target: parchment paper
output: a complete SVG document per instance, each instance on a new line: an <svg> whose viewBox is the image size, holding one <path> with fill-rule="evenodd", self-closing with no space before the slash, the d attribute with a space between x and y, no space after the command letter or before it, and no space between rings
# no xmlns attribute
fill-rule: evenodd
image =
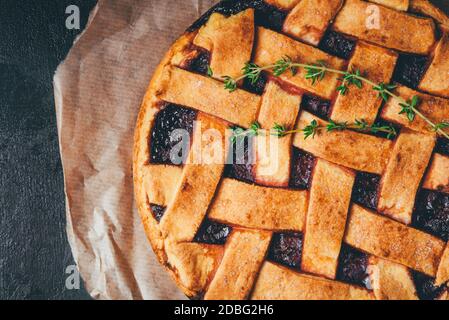
<svg viewBox="0 0 449 320"><path fill-rule="evenodd" d="M185 299L184 295L177 289L169 275L158 263L145 236L133 199L132 163L133 132L139 108L153 71L172 42L207 9L217 1L211 0L100 0L90 17L87 29L75 43L67 58L59 67L54 78L55 97L60 147L64 171L67 203L67 232L74 257L89 293L96 299Z"/></svg>

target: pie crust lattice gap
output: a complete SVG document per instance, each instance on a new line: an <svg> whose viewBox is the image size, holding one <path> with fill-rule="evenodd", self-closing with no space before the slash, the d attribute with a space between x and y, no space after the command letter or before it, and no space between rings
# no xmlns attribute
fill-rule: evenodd
<svg viewBox="0 0 449 320"><path fill-rule="evenodd" d="M360 69L367 78L377 83L397 83L396 93L405 99L420 97L419 111L436 123L449 120L449 19L428 1L412 0L371 1L353 0L242 0L220 2L191 27L172 47L156 70L144 100L137 124L134 153L134 181L137 204L147 235L158 258L188 297L217 299L448 299L449 255L449 143L432 131L421 118L411 122L401 113L401 105L393 99L383 102L371 88L351 89L344 95L338 95L337 88L342 82L338 75L328 74L313 85L301 70L276 77L268 70L254 83L245 79L232 94L224 89L223 76L238 78L245 63L250 61L260 66L269 65L287 56L294 61L310 64L321 61L338 70ZM275 172L264 174L264 166L272 160L252 152L253 142L264 138L241 139L245 152L237 155L226 141L229 126L248 128L256 121L268 129L279 122L290 128L302 128L313 122L325 126L331 121L351 122L356 119L393 125L398 131L396 138L347 130L319 133L308 139L301 133L278 138L277 155L283 160ZM192 150L208 146L207 140L197 138L207 128L222 133L223 163L194 164ZM189 152L184 165L171 162L171 149L180 142L169 135L176 129L185 129L190 136ZM378 28L371 29L365 24L368 10L375 10L383 18ZM234 155L234 164L225 164L224 158ZM194 126L194 121L201 121L201 127Z"/></svg>

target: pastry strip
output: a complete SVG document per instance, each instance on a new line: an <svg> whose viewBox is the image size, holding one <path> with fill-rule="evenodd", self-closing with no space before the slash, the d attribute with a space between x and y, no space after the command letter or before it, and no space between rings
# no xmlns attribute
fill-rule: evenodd
<svg viewBox="0 0 449 320"><path fill-rule="evenodd" d="M434 123L439 123L444 121L449 122L449 100L442 98L429 95L418 92L403 86L398 86L395 93L406 100L411 100L414 96L418 96L419 100L419 103L416 108ZM420 117L416 116L413 122L410 121L405 114L400 114L402 108L399 101L395 99L389 99L382 111L382 118L388 121L394 122L411 129L422 132L433 132L431 126ZM444 130L449 134L449 128Z"/></svg>
<svg viewBox="0 0 449 320"><path fill-rule="evenodd" d="M167 264L174 272L180 284L189 294L189 296L194 297L206 290L206 287L215 271L220 263L223 253L223 246L194 243L175 243L167 242L165 245L165 250L167 257Z"/></svg>
<svg viewBox="0 0 449 320"><path fill-rule="evenodd" d="M265 0L265 2L269 4L277 7L284 10L289 10L293 9L300 0Z"/></svg>
<svg viewBox="0 0 449 320"><path fill-rule="evenodd" d="M231 179L224 179L211 206L208 216L211 219L227 224L257 229L276 230L303 231L307 209L307 191L292 190L262 187L261 186L251 185Z"/></svg>
<svg viewBox="0 0 449 320"><path fill-rule="evenodd" d="M143 167L142 172L144 187L146 191L149 203L156 204L162 206L167 206L172 199L176 191L182 173L182 169L181 167L166 165L148 165Z"/></svg>
<svg viewBox="0 0 449 320"><path fill-rule="evenodd" d="M353 286L339 282L326 279L298 273L270 262L265 262L261 270L251 298L253 300L372 300L373 296L370 292L357 286Z"/></svg>
<svg viewBox="0 0 449 320"><path fill-rule="evenodd" d="M404 265L408 267L426 274L432 277L436 275L439 262L446 244L441 240L435 237L380 215L374 213L357 205L351 207L348 226L344 240L348 244L358 249L387 260Z"/></svg>
<svg viewBox="0 0 449 320"><path fill-rule="evenodd" d="M222 261L205 295L205 300L242 300L248 297L266 254L271 238L271 232L255 231L242 231L238 230L233 233L228 241Z"/></svg>
<svg viewBox="0 0 449 320"><path fill-rule="evenodd" d="M434 18L437 22L443 25L448 26L449 26L449 17L440 9L434 5L428 0L410 0L410 10L417 13Z"/></svg>
<svg viewBox="0 0 449 320"><path fill-rule="evenodd" d="M407 11L409 7L410 3L410 0L368 0L371 2L375 3L401 11Z"/></svg>
<svg viewBox="0 0 449 320"><path fill-rule="evenodd" d="M343 69L344 61L340 59L327 54L313 47L292 39L286 36L264 28L259 28L257 34L256 46L254 56L254 62L261 66L265 66L273 64L287 56L295 62L309 64L313 64L322 61L329 67L337 69ZM301 67L294 76L290 71L286 71L280 78L292 85L320 96L329 99L334 95L338 80L338 75L329 73L320 81L313 85L310 79L305 79L306 71Z"/></svg>
<svg viewBox="0 0 449 320"><path fill-rule="evenodd" d="M370 257L368 270L370 277L371 284L375 296L377 300L419 300L411 274L408 268L402 265L398 264L376 257Z"/></svg>
<svg viewBox="0 0 449 320"><path fill-rule="evenodd" d="M304 272L322 275L330 279L335 279L342 241L345 231L347 216L351 198L352 190L355 179L355 173L347 169L338 166L323 160L318 160L315 168L311 187L304 241L302 259L302 269Z"/></svg>
<svg viewBox="0 0 449 320"><path fill-rule="evenodd" d="M385 169L393 147L393 142L389 140L352 131L334 131L329 133L324 130L320 130L316 134L314 138L310 137L305 140L303 132L296 134L293 142L294 146L311 153L318 157L340 165L361 171L378 174L382 174ZM298 129L303 129L310 124L314 120L324 127L327 123L307 112L302 112L298 124Z"/></svg>
<svg viewBox="0 0 449 320"><path fill-rule="evenodd" d="M198 116L198 121L201 125L197 124L194 130L194 137L190 152L174 197L169 204L165 213L161 220L160 225L162 233L165 238L169 237L175 241L182 242L188 242L192 241L202 221L211 202L221 178L224 169L225 145L226 124L200 113ZM221 151L221 155L216 153L216 159L208 159L213 161L207 161L208 151ZM214 139L211 135L206 139L208 133L218 133Z"/></svg>
<svg viewBox="0 0 449 320"><path fill-rule="evenodd" d="M421 82L419 86L420 89L431 93L437 95L449 98L449 83L448 79L449 69L449 31L445 31L435 50L435 53L432 61Z"/></svg>
<svg viewBox="0 0 449 320"><path fill-rule="evenodd" d="M284 32L299 40L301 40L312 45L317 46L323 36L331 21L335 16L342 5L343 1L341 0L302 0L289 14L286 19L283 28Z"/></svg>
<svg viewBox="0 0 449 320"><path fill-rule="evenodd" d="M449 281L449 245L447 245L439 265L436 277L435 284L437 286L444 284L444 283Z"/></svg>
<svg viewBox="0 0 449 320"><path fill-rule="evenodd" d="M344 5L337 16L333 27L336 31L344 33L375 44L405 52L420 54L425 55L430 53L436 41L435 32L435 25L432 19L417 17L382 6L377 6L365 1L357 0L346 0Z"/></svg>
<svg viewBox="0 0 449 320"><path fill-rule="evenodd" d="M254 167L255 178L258 183L270 186L287 187L290 179L291 161L292 135L288 135L280 138L272 135L259 135L256 139L256 163ZM258 121L262 128L272 129L276 124L284 126L288 130L294 128L298 114L301 100L301 96L292 95L283 90L274 82L269 82L265 89L259 114Z"/></svg>
<svg viewBox="0 0 449 320"><path fill-rule="evenodd" d="M372 125L375 121L382 101L379 97L378 92L374 91L371 86L363 83L363 87L360 89L353 85L349 87L348 91L344 94L339 94L333 107L331 117L335 121L352 123L356 120L363 120ZM351 72L358 70L367 78L377 83L390 83L391 78L397 61L397 54L389 50L362 42L358 42L352 58L351 58L348 70Z"/></svg>
<svg viewBox="0 0 449 320"><path fill-rule="evenodd" d="M432 161L423 184L423 188L431 190L435 190L441 192L449 193L449 157L444 155L439 154L435 154Z"/></svg>
<svg viewBox="0 0 449 320"><path fill-rule="evenodd" d="M224 89L224 84L216 80L196 74L174 67L167 67L164 73L164 81L162 81L158 92L158 97L163 100L172 103L192 108L228 121L243 127L249 127L255 119L260 103L261 97L239 89L231 93Z"/></svg>
<svg viewBox="0 0 449 320"><path fill-rule="evenodd" d="M194 41L195 45L202 47L211 52L211 58L210 67L213 72L213 77L221 80L223 76L229 76L236 78L240 76L242 68L251 58L254 38L254 9L248 9L240 13L227 17L217 13L212 14L205 26L200 29Z"/></svg>
<svg viewBox="0 0 449 320"><path fill-rule="evenodd" d="M396 220L406 224L410 224L412 220L412 216L416 195L426 170L430 161L435 144L435 135L425 134L411 131L404 129L401 133L396 142L385 173L382 178L379 193L379 197L378 210Z"/></svg>

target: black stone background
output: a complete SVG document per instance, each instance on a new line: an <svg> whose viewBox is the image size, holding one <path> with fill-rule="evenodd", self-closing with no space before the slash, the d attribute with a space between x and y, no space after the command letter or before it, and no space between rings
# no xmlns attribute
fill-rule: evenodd
<svg viewBox="0 0 449 320"><path fill-rule="evenodd" d="M65 288L66 267L74 263L65 232L65 207L63 187L63 177L58 145L52 79L58 64L65 58L75 38L85 26L90 10L95 6L96 0L0 0L0 219L0 299L90 299L83 287L79 290L69 290ZM65 28L66 7L72 4L77 5L81 12L81 30L69 30Z"/></svg>

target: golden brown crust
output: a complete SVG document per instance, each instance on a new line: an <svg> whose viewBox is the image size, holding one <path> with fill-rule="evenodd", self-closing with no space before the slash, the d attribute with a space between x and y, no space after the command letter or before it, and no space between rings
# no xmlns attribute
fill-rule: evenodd
<svg viewBox="0 0 449 320"><path fill-rule="evenodd" d="M387 48L395 49L400 51L421 54L428 54L433 47L436 40L435 35L435 25L432 19L422 18L417 17L382 6L373 7L373 4L359 0L346 0L345 4L337 16L333 27L335 30Z"/></svg>
<svg viewBox="0 0 449 320"><path fill-rule="evenodd" d="M314 170L313 180L310 192L310 197L304 239L301 268L305 272L321 275L331 279L335 279L337 269L338 259L345 230L348 211L350 203L353 185L355 180L355 173L346 169L330 163L324 160L318 160Z"/></svg>
<svg viewBox="0 0 449 320"><path fill-rule="evenodd" d="M315 63L318 61L323 61L329 67L337 69L342 69L344 64L343 60L329 55L313 47L292 39L286 36L264 28L258 28L254 58L254 62L259 65L270 65L287 56L293 60L303 63ZM280 76L281 79L292 85L304 90L309 91L319 96L329 99L334 95L338 80L338 75L334 74L329 74L321 81L313 85L311 81L305 78L305 71L302 67L294 76L291 72L287 72Z"/></svg>
<svg viewBox="0 0 449 320"><path fill-rule="evenodd" d="M204 297L207 300L242 300L247 298L260 269L266 254L271 238L271 232L249 231L234 231L230 238L224 254L223 259Z"/></svg>
<svg viewBox="0 0 449 320"><path fill-rule="evenodd" d="M436 141L434 134L424 134L411 131L404 129L401 133L396 142L385 173L382 178L379 196L378 210L396 220L406 224L410 224L412 220L412 216L416 195L422 179L431 158Z"/></svg>
<svg viewBox="0 0 449 320"><path fill-rule="evenodd" d="M255 179L258 183L269 186L288 187L290 177L292 136L290 135L281 138L270 135L261 135L256 138L256 162L254 168ZM262 128L272 128L278 124L290 129L295 126L302 96L292 95L283 90L274 82L269 82L265 88L265 92L262 98L262 104L259 113L258 121Z"/></svg>
<svg viewBox="0 0 449 320"><path fill-rule="evenodd" d="M431 190L436 190L442 192L449 193L449 157L439 154L435 154L432 161L427 173L425 180L424 178L423 188Z"/></svg>
<svg viewBox="0 0 449 320"><path fill-rule="evenodd" d="M265 0L265 2L267 2L269 4L284 10L290 10L294 8L301 0Z"/></svg>
<svg viewBox="0 0 449 320"><path fill-rule="evenodd" d="M167 269L179 286L187 296L195 296L200 293L182 286L179 276L167 263L167 258L164 247L164 242L156 220L152 216L147 200L147 193L144 186L143 177L143 171L149 157L148 139L154 122L155 116L158 111L158 104L159 100L155 97L159 86L164 69L170 62L175 55L180 52L193 41L194 33L188 33L179 38L173 45L167 53L155 71L146 93L138 116L135 133L134 141L133 168L134 190L138 211L140 215L144 229L152 248L161 264Z"/></svg>
<svg viewBox="0 0 449 320"><path fill-rule="evenodd" d="M211 58L210 67L213 72L213 77L220 80L225 76L236 78L240 76L242 67L246 62L250 61L253 47L254 35L254 9L248 9L238 14L227 17L217 13L212 14L207 22L199 31L194 41L194 44L211 52Z"/></svg>
<svg viewBox="0 0 449 320"><path fill-rule="evenodd" d="M223 255L223 248L222 246L193 243L174 243L167 240L164 247L167 257L167 264L174 274L180 287L190 296L195 296L205 291L210 279L220 263Z"/></svg>
<svg viewBox="0 0 449 320"><path fill-rule="evenodd" d="M271 230L282 230L299 231L303 230L306 216L308 196L306 191L290 190L257 186L248 184L230 179L224 179L214 201L211 205L208 217L215 220L232 225L242 226L249 228Z"/></svg>
<svg viewBox="0 0 449 320"><path fill-rule="evenodd" d="M362 90L352 86L346 94L338 96L332 110L331 118L335 121L340 122L348 122L352 123L356 120L363 120L370 124L375 122L382 101L379 97L377 92L373 90L371 86L364 84ZM348 70L358 70L368 79L376 83L390 83L391 78L395 67L398 55L392 51L365 43L360 41L357 45L352 58L351 58Z"/></svg>
<svg viewBox="0 0 449 320"><path fill-rule="evenodd" d="M224 247L202 244L178 242L164 238L160 227L152 215L148 203L154 203L166 207L172 201L177 184L181 183L182 168L167 166L159 166L148 164L149 155L148 140L164 92L158 89L164 89L170 79L165 72L177 69L169 65L176 64L175 57L186 59L186 49L192 44L197 32L183 36L175 43L157 69L144 99L137 123L133 163L135 192L137 204L146 233L158 258L170 272L182 290L189 296L194 297L206 291L222 260ZM344 237L347 243L359 249L402 264L431 276L439 275L438 281L444 281L447 255L440 259L443 254L444 243L433 237L399 224L388 224L392 220L379 216L382 222L367 215L360 220L350 219L348 233L352 231L352 238ZM226 223L235 226L235 232L265 233L262 231L242 231L239 227L251 227L273 231L303 231L309 192L257 187L238 182L240 186L228 189L228 195L219 199L218 203L227 199L232 199L243 190L249 196L259 200L262 205L255 207L255 211L248 210L245 217L238 216L237 204L230 214L222 203L222 216L228 215ZM284 297L294 299L350 299L354 298L365 299L373 298L371 294L365 290L337 282L302 275L266 262L289 275L288 280L284 280L271 292L259 292L259 296ZM250 94L239 100L245 102L244 110L233 109L229 113L229 99L225 105L204 105L205 111L222 118L240 118L248 126L256 117L261 98ZM322 153L317 156L323 158L359 170L382 174L386 166L373 154L374 158L370 160L367 168L363 169L357 159L349 159L345 151L325 150L323 140L313 147ZM435 155L427 177L424 181L424 187L442 191L441 186L445 179L444 170L447 170L447 156ZM352 138L358 143L363 142L368 150L374 144L381 150L382 158L388 159L393 147L392 142L381 138L361 139L358 133ZM330 98L335 89L333 81L323 92L315 88L317 95ZM272 210L265 204L282 203L291 203L286 213L281 210ZM213 95L226 91L222 90L223 83L216 81L215 85L221 91L210 91L205 94L217 100L223 100ZM276 278L265 277L265 289L272 289L274 279L279 279L279 270L275 271ZM349 136L342 136L334 140L340 145L352 142ZM304 51L311 61L299 61L315 63L319 55L309 54L309 48ZM246 279L244 288L249 288L254 278L253 272ZM365 230L365 239L353 235L357 230ZM300 85L291 80L289 82L301 89L310 90L307 86ZM344 68L344 61L335 59L339 69ZM236 181L223 179L224 188ZM368 158L371 154L369 150L362 154ZM303 288L300 293L289 288ZM275 2L292 2L296 1L271 0ZM201 110L201 106L194 105L190 107ZM236 295L243 295L240 290L235 290ZM242 184L253 190L247 192ZM273 213L267 216L264 209ZM390 238L389 245L384 237ZM250 289L243 289L246 295ZM356 222L362 223L355 226ZM330 77L326 76L326 82Z"/></svg>
<svg viewBox="0 0 449 320"><path fill-rule="evenodd" d="M437 286L444 284L444 283L449 281L449 245L447 245L439 265L436 277L435 284Z"/></svg>
<svg viewBox="0 0 449 320"><path fill-rule="evenodd" d="M410 0L368 0L371 2L375 3L394 9L401 11L407 11L409 7L410 3Z"/></svg>
<svg viewBox="0 0 449 320"><path fill-rule="evenodd" d="M416 91L403 86L397 86L395 93L406 100L410 100L415 96L419 97L419 102L417 109L433 123L438 123L449 120L449 100L442 98L433 96ZM416 117L413 122L409 121L406 115L400 113L402 109L400 102L396 99L389 99L382 111L382 118L388 121L394 122L410 129L426 133L434 132L433 130L426 121L419 117ZM449 134L449 128L444 130Z"/></svg>
<svg viewBox="0 0 449 320"><path fill-rule="evenodd" d="M160 226L163 236L177 242L188 242L192 241L204 218L220 181L223 173L226 152L225 147L225 140L227 125L220 121L200 113L197 118L198 123L195 128L193 142L188 157L187 162L184 167L181 178L177 186L177 190L173 199L169 204L163 217L160 222ZM215 148L211 145L218 146L221 150L221 154L216 154L217 159L210 159L210 164L206 159L206 153L209 148ZM208 130L217 130L219 135L216 139L204 139L205 135Z"/></svg>
<svg viewBox="0 0 449 320"><path fill-rule="evenodd" d="M291 190L276 188L271 188L253 185L231 179L224 178L209 209L208 216L210 219L231 225L257 229L277 231L303 231L307 212L308 202L308 192L299 190ZM176 189L170 185L178 185L181 178L182 172L181 168L172 166L150 166L151 171L156 170L156 174L152 175L152 179L151 186L161 186L156 195L152 195L153 189L147 189L148 197L151 203L166 206L176 193ZM170 179L169 183L165 184L162 178L168 175L170 173ZM257 201L248 201L248 199L257 199Z"/></svg>
<svg viewBox="0 0 449 320"><path fill-rule="evenodd" d="M219 81L175 67L168 67L164 69L163 78L157 92L157 97L164 101L189 107L225 120L243 127L249 127L256 118L256 115L259 108L261 98L244 90L237 90L232 93L223 89L223 83Z"/></svg>
<svg viewBox="0 0 449 320"><path fill-rule="evenodd" d="M270 262L265 262L262 267L251 298L253 300L372 300L373 296L370 292L364 289L339 282L302 274L293 271Z"/></svg>
<svg viewBox="0 0 449 320"><path fill-rule="evenodd" d="M439 262L444 250L445 246L444 242L430 235L412 228L390 219L374 213L357 205L353 205L351 208L348 226L344 240L348 244L358 249L379 257L398 263L419 271L433 277L436 275Z"/></svg>
<svg viewBox="0 0 449 320"><path fill-rule="evenodd" d="M449 69L449 31L443 33L443 35L436 48L434 56L432 62L426 72L419 86L420 89L431 93L440 96L444 97L449 98L449 83L448 79Z"/></svg>
<svg viewBox="0 0 449 320"><path fill-rule="evenodd" d="M181 167L165 165L147 165L142 168L142 175L144 188L147 195L149 203L156 204L162 206L167 206L172 199L177 189L182 172L182 168Z"/></svg>
<svg viewBox="0 0 449 320"><path fill-rule="evenodd" d="M411 274L407 267L376 257L370 257L368 270L370 277L371 284L375 296L377 300L419 300Z"/></svg>
<svg viewBox="0 0 449 320"><path fill-rule="evenodd" d="M313 154L328 161L356 170L378 174L382 174L385 169L393 147L393 142L389 140L351 131L337 131L329 133L324 130L320 130L313 138L304 139L304 134L301 132L295 135L293 144L297 147ZM327 123L307 112L302 112L298 124L298 129L303 129L307 126L314 120L324 127Z"/></svg>
<svg viewBox="0 0 449 320"><path fill-rule="evenodd" d="M433 18L439 23L446 26L449 26L449 18L445 13L435 6L428 0L410 0L410 10L413 12L419 13Z"/></svg>
<svg viewBox="0 0 449 320"><path fill-rule="evenodd" d="M331 21L335 16L342 5L343 1L341 0L302 0L288 15L284 24L284 32L299 40L301 40L312 45L317 46L323 36Z"/></svg>

